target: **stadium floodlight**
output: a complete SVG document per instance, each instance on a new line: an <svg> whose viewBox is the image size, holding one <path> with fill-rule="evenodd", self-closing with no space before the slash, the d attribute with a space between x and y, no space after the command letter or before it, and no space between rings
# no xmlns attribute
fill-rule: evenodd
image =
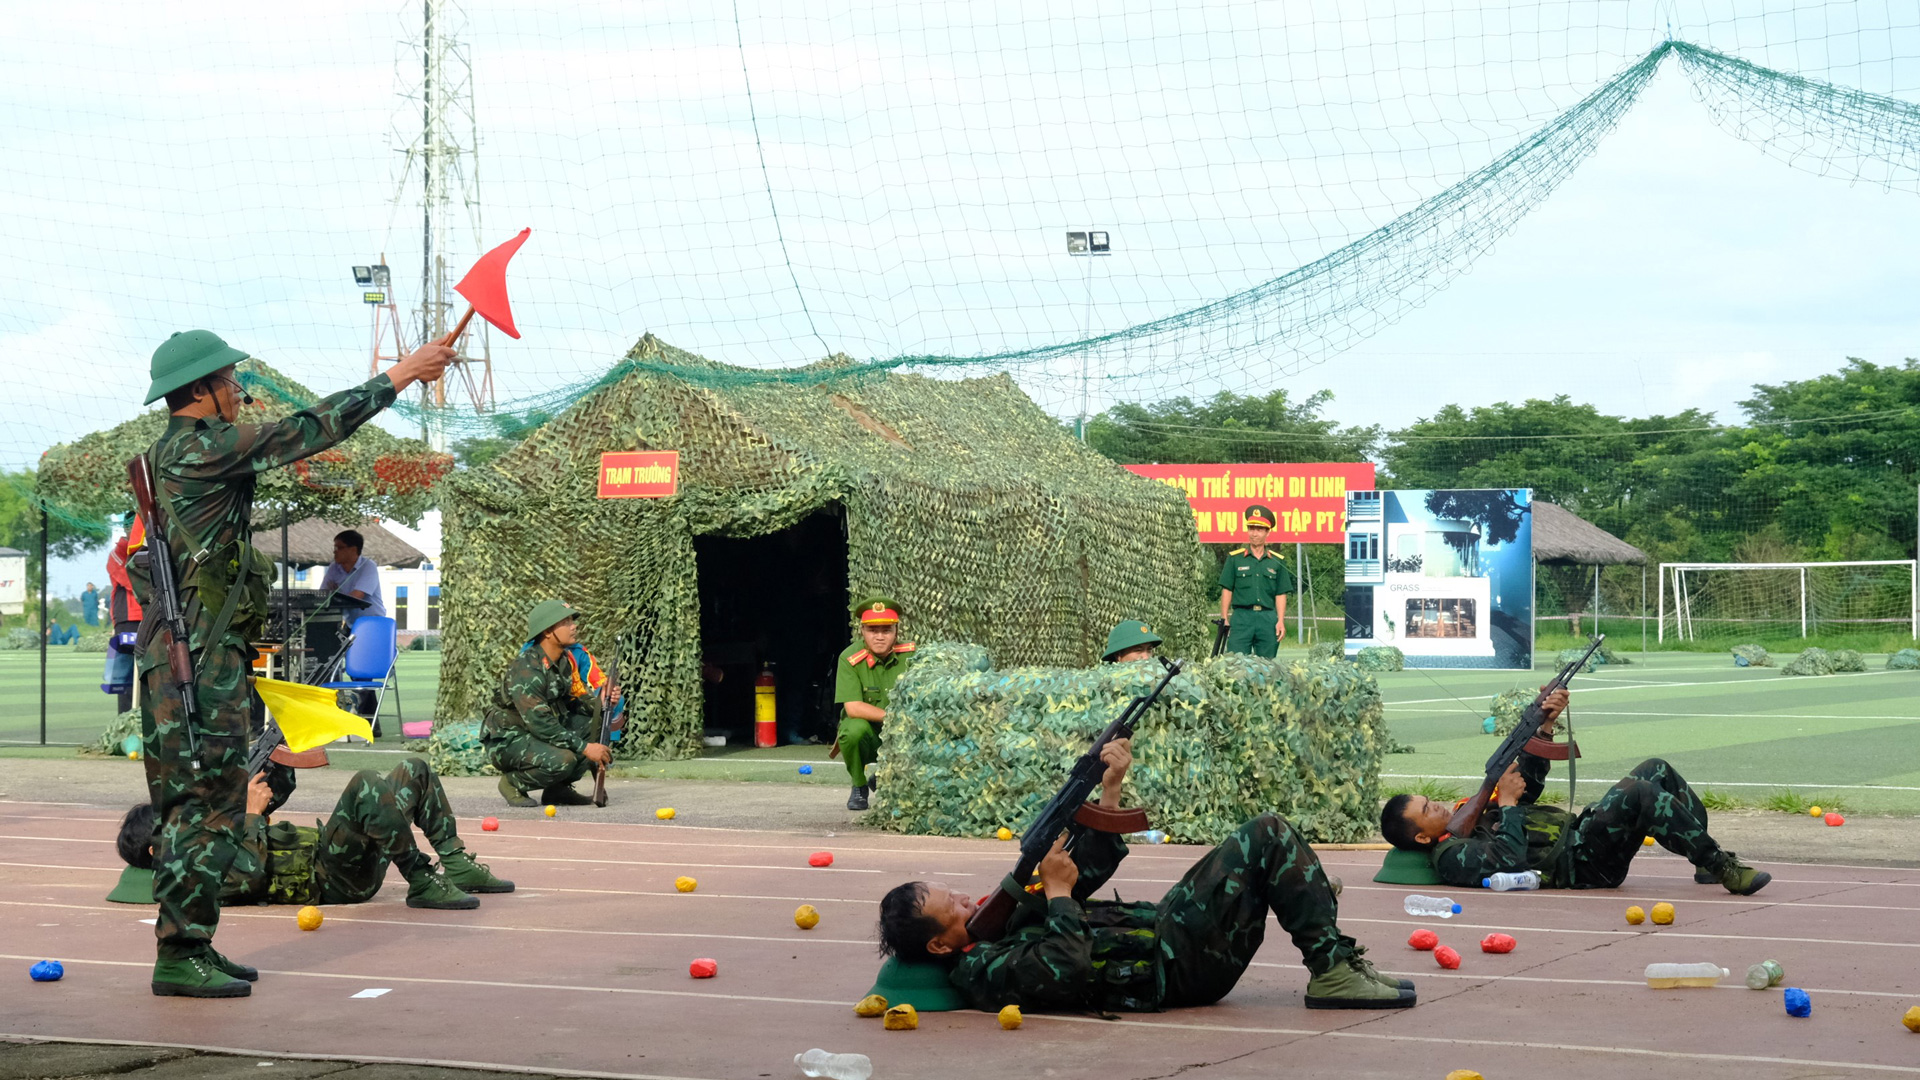
<svg viewBox="0 0 1920 1080"><path fill-rule="evenodd" d="M372 275L372 283L375 287L384 290L390 286L390 274L389 267L384 264L377 264L371 267Z"/></svg>
<svg viewBox="0 0 1920 1080"><path fill-rule="evenodd" d="M364 265L356 265L352 267L355 284L364 287L373 285L372 268Z"/></svg>
<svg viewBox="0 0 1920 1080"><path fill-rule="evenodd" d="M1089 231L1088 236L1088 247L1091 254L1096 255L1105 255L1110 254L1109 234L1105 231Z"/></svg>
<svg viewBox="0 0 1920 1080"><path fill-rule="evenodd" d="M1068 231L1067 236L1067 252L1071 255L1084 255L1088 253L1089 242L1087 231Z"/></svg>

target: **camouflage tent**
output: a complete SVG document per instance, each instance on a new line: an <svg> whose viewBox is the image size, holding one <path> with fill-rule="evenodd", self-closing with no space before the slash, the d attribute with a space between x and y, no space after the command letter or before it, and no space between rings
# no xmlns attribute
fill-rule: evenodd
<svg viewBox="0 0 1920 1080"><path fill-rule="evenodd" d="M451 456L433 452L419 440L402 439L369 424L337 447L289 467L260 475L255 500L261 507L286 507L294 520L312 517L351 523L374 517L418 523L421 514L433 506L432 486L453 467ZM150 447L165 428L168 413L161 404L125 422L46 451L36 476L34 494L55 514L82 527L102 528L107 517L133 510L126 477L126 461ZM255 401L239 410L242 423L277 420L317 401L319 396L256 359L238 364L236 376Z"/></svg>
<svg viewBox="0 0 1920 1080"><path fill-rule="evenodd" d="M1146 618L1179 650L1204 649L1207 564L1181 493L1129 473L1075 441L1004 376L954 381L897 373L847 378L842 357L766 380L671 348L648 335L603 384L492 463L456 474L443 488L443 664L437 715L444 722L474 717L524 636L524 612L538 599L555 595L584 610L582 641L625 671L634 735L621 745L628 755L681 756L696 752L703 723L702 661L723 648L707 623L726 616L714 596L776 563L766 589L737 599L768 639L810 637L825 661L793 665L781 678L816 682L831 675L831 658L851 637L848 600L881 591L903 605L907 637L979 642L999 665L1093 663L1110 625L1124 617ZM601 453L678 450L680 492L670 498L601 500L595 494ZM782 607L789 593L830 577L833 602L828 622L810 621ZM815 546L778 549L753 545L805 532ZM667 365L700 370L698 382L663 371Z"/></svg>

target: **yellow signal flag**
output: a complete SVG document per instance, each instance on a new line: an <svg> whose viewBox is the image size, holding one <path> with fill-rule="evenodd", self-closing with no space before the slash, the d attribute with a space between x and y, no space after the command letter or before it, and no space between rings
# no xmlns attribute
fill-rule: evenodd
<svg viewBox="0 0 1920 1080"><path fill-rule="evenodd" d="M324 746L347 735L373 742L372 727L367 719L338 708L335 689L257 677L255 688L280 728L289 750L298 753Z"/></svg>

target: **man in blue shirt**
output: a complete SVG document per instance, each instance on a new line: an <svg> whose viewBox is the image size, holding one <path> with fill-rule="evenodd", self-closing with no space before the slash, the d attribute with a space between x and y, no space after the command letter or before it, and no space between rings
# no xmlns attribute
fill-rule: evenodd
<svg viewBox="0 0 1920 1080"><path fill-rule="evenodd" d="M358 531L349 529L338 533L334 539L334 561L328 564L320 585L322 590L332 590L337 586L341 593L366 601L369 606L351 615L349 620L367 615L383 616L387 614L383 601L377 566L362 554L365 539Z"/></svg>

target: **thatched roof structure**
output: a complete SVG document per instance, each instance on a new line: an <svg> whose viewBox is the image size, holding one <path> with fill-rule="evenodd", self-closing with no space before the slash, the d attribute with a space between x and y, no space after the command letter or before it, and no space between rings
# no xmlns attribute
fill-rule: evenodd
<svg viewBox="0 0 1920 1080"><path fill-rule="evenodd" d="M442 487L445 635L438 715L443 722L473 718L524 637L524 612L539 598L557 596L583 610L582 642L628 672L629 732L622 753L676 756L697 753L701 721L701 600L695 538L765 536L800 525L817 512L842 515L848 602L881 592L901 603L912 638L983 644L999 666L1094 663L1111 625L1123 618L1146 619L1178 653L1203 649L1209 566L1181 492L1136 476L1074 439L1005 376L959 380L854 371L845 357L783 373L779 382L676 350L647 335L603 383L498 459L455 475ZM681 493L665 499L597 500L598 461L605 451L678 450ZM854 636L842 603L837 643Z"/></svg>
<svg viewBox="0 0 1920 1080"><path fill-rule="evenodd" d="M432 486L454 466L450 455L434 452L420 440L402 439L370 423L336 447L289 467L262 473L257 480L256 506L287 507L296 519L312 517L353 522L380 517L412 523L433 506ZM35 495L46 502L50 511L75 524L98 529L108 516L133 510L126 474L126 461L150 447L165 429L168 415L162 403L118 425L51 448L43 456L35 477ZM240 409L239 423L258 423L281 419L320 400L318 395L257 359L241 362L235 373L255 402Z"/></svg>
<svg viewBox="0 0 1920 1080"><path fill-rule="evenodd" d="M1557 505L1536 499L1533 503L1533 541L1535 562L1539 564L1597 566L1629 564L1643 565L1649 561L1645 553Z"/></svg>
<svg viewBox="0 0 1920 1080"><path fill-rule="evenodd" d="M427 561L427 555L377 523L341 524L317 518L307 518L289 522L286 564L295 568L321 566L333 561L333 537L345 529L352 528L361 533L365 542L362 554L381 567L414 568ZM254 516L254 544L277 562L281 557L280 525L277 513Z"/></svg>

